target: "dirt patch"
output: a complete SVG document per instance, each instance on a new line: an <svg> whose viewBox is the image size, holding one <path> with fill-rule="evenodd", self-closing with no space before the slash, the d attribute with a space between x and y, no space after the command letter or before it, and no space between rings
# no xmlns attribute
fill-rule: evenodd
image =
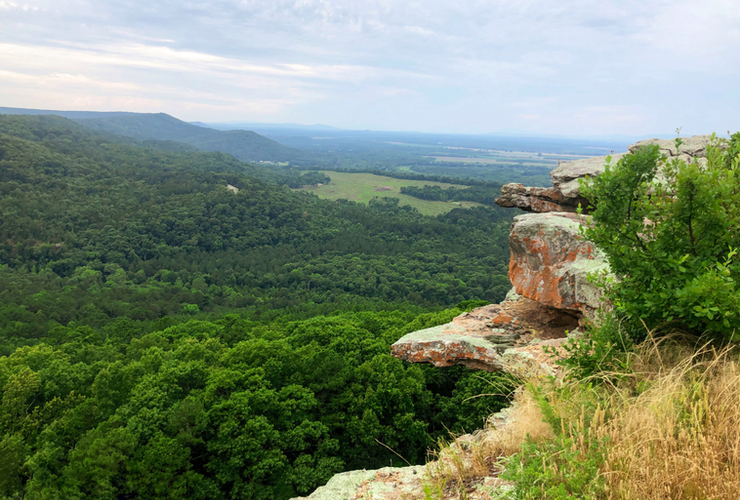
<svg viewBox="0 0 740 500"><path fill-rule="evenodd" d="M380 187L374 190L376 192L391 191L393 188L389 186L382 186L384 187Z"/></svg>

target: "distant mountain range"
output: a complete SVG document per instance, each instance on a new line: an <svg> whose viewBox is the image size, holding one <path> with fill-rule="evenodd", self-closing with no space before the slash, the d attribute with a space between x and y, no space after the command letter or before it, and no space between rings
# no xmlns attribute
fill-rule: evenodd
<svg viewBox="0 0 740 500"><path fill-rule="evenodd" d="M0 114L29 115L58 115L75 121L92 129L143 140L175 141L188 144L205 151L218 151L230 154L241 160L281 162L301 160L305 160L312 154L297 149L288 147L254 132L246 130L219 130L185 122L163 113L98 112L80 111L61 111L0 107Z"/></svg>
<svg viewBox="0 0 740 500"><path fill-rule="evenodd" d="M291 123L269 123L247 122L217 123L189 122L195 125L212 128L220 130L232 130L236 129L247 130L283 130L304 131L308 132L317 131L339 131L344 130L334 127L321 124L316 124L310 125Z"/></svg>

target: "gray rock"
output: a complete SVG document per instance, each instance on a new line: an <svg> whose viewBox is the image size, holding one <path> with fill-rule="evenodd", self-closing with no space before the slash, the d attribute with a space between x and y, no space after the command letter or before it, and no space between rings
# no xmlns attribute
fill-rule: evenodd
<svg viewBox="0 0 740 500"><path fill-rule="evenodd" d="M450 323L409 333L392 345L390 354L405 361L415 363L431 363L438 367L460 365L475 369L510 373L523 378L552 375L557 370L550 357L544 353L544 346L557 346L564 342L567 332L579 328L578 318L573 313L561 311L522 297L518 297L514 300L482 307L456 317ZM533 342L536 337L539 341Z"/></svg>
<svg viewBox="0 0 740 500"><path fill-rule="evenodd" d="M423 493L423 488L420 479L424 476L425 466L413 466L402 468L388 467L376 470L359 470L342 473L333 476L325 486L320 487L307 497L299 497L291 500L338 500L371 499L379 500L403 497L408 494L410 499L416 494Z"/></svg>
<svg viewBox="0 0 740 500"><path fill-rule="evenodd" d="M648 145L658 145L661 152L668 156L672 156L688 155L694 158L702 158L706 157L706 148L710 141L710 135L698 135L687 138L682 138L682 143L680 147L676 148L674 139L654 139L642 140L628 147L629 151L633 153L641 147Z"/></svg>
<svg viewBox="0 0 740 500"><path fill-rule="evenodd" d="M516 301L520 299L520 297L516 292L515 288L513 286L507 293L505 297L504 301L508 301L511 302Z"/></svg>
<svg viewBox="0 0 740 500"><path fill-rule="evenodd" d="M526 211L538 213L556 211L571 211L575 212L580 203L585 206L586 200L579 197L566 197L556 188L548 188L526 187L524 185L516 183L510 183L502 186L500 197L496 200L496 204L503 207L515 207Z"/></svg>
<svg viewBox="0 0 740 500"><path fill-rule="evenodd" d="M307 499L316 500L347 500L354 495L363 483L374 479L377 471L355 470L334 475L325 486L320 487L307 497L299 497L292 500L303 500Z"/></svg>
<svg viewBox="0 0 740 500"><path fill-rule="evenodd" d="M560 191L561 195L565 198L576 198L580 197L580 191L579 180L587 176L592 177L596 177L604 172L606 163L607 156L600 156L561 164L558 168L550 172L551 179L555 188ZM611 163L616 164L626 153L611 154Z"/></svg>

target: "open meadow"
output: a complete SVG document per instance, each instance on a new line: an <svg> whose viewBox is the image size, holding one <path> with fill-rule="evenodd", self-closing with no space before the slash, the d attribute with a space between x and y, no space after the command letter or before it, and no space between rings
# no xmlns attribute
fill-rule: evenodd
<svg viewBox="0 0 740 500"><path fill-rule="evenodd" d="M407 186L421 186L428 185L439 186L445 189L450 187L465 188L469 186L438 182L409 180L364 173L354 173L327 171L323 173L331 178L331 182L327 185L311 186L305 186L299 189L312 192L322 199L336 200L343 199L360 203L367 203L375 197L392 197L400 199L400 205L409 205L415 208L422 214L435 216L446 213L455 208L469 208L480 204L466 201L458 202L447 202L423 200L400 193L400 188Z"/></svg>

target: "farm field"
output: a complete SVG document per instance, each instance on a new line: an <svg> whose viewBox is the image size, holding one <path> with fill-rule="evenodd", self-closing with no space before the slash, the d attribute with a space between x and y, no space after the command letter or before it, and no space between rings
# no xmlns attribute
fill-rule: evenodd
<svg viewBox="0 0 740 500"><path fill-rule="evenodd" d="M528 166L546 166L554 168L561 161L571 161L583 159L589 157L584 155L561 155L550 153L542 153L538 154L523 152L478 152L472 151L468 153L462 148L456 148L455 155L429 155L424 157L428 158L432 158L437 161L444 162L476 163L481 164L513 164L511 163L525 164Z"/></svg>
<svg viewBox="0 0 740 500"><path fill-rule="evenodd" d="M367 203L375 197L392 197L400 199L400 205L408 205L417 209L421 214L433 216L446 213L455 208L468 208L480 205L477 203L464 201L460 202L446 202L423 200L399 193L402 186L417 186L432 185L444 188L453 187L464 188L468 186L437 182L400 179L366 173L352 173L329 171L322 172L331 178L331 184L316 186L306 186L299 189L315 193L319 198L333 200L345 199L361 203Z"/></svg>
<svg viewBox="0 0 740 500"><path fill-rule="evenodd" d="M475 163L480 164L500 164L507 165L520 162L529 166L557 166L557 164L554 160L533 159L521 157L515 158L509 157L505 158L489 157L455 156L430 156L427 158L433 158L437 161L446 162Z"/></svg>

